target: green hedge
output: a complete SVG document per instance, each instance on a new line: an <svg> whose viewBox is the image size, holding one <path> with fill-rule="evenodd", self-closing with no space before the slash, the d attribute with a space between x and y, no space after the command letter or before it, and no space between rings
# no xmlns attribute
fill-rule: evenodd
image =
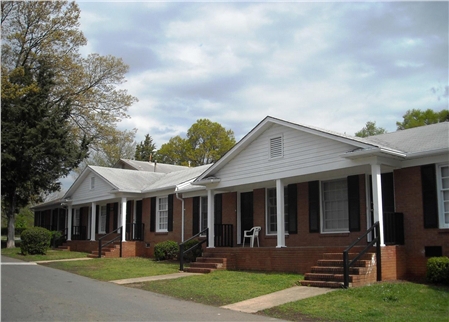
<svg viewBox="0 0 449 322"><path fill-rule="evenodd" d="M169 240L167 241L161 242L155 245L154 250L154 256L156 260L163 260L176 259L178 255L179 251L179 247L177 243L174 241Z"/></svg>
<svg viewBox="0 0 449 322"><path fill-rule="evenodd" d="M444 284L449 285L449 257L431 257L427 262L427 274L426 272L427 281L433 283L440 283Z"/></svg>
<svg viewBox="0 0 449 322"><path fill-rule="evenodd" d="M50 242L52 237L52 233L48 230L44 228L40 227L32 227L22 232L21 239L22 241L20 247L23 255L32 254L30 255L37 254L46 254L46 253L50 246Z"/></svg>

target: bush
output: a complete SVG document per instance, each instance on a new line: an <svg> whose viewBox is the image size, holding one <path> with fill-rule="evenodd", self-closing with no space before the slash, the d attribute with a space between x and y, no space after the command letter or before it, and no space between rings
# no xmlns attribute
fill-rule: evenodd
<svg viewBox="0 0 449 322"><path fill-rule="evenodd" d="M66 241L65 237L62 233L61 231L51 231L52 236L51 239L51 246L55 248L56 248L60 246Z"/></svg>
<svg viewBox="0 0 449 322"><path fill-rule="evenodd" d="M50 231L44 228L40 227L32 227L22 232L21 237L22 241L20 247L23 255L32 254L46 254L49 247L52 235Z"/></svg>
<svg viewBox="0 0 449 322"><path fill-rule="evenodd" d="M428 282L435 283L440 283L449 285L449 257L431 257L427 262L427 272L426 276Z"/></svg>
<svg viewBox="0 0 449 322"><path fill-rule="evenodd" d="M179 247L177 243L174 241L169 240L167 241L161 242L155 245L154 250L154 256L156 260L163 260L176 259L178 255L179 251Z"/></svg>
<svg viewBox="0 0 449 322"><path fill-rule="evenodd" d="M184 260L192 262L195 262L197 257L201 257L202 255L202 248L203 247L199 246L188 253L184 255ZM198 244L199 242L198 240L192 239L185 243L184 247L184 251L185 251Z"/></svg>

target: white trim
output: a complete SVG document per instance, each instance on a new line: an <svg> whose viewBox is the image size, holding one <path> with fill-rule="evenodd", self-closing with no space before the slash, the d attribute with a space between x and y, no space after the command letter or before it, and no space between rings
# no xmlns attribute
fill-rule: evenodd
<svg viewBox="0 0 449 322"><path fill-rule="evenodd" d="M156 198L156 232L168 232L168 207L169 209L168 200L168 195L166 196L161 196ZM166 201L167 208L163 210L163 211L167 213L167 228L163 229L160 228L160 209L159 204L161 199L166 199L167 203Z"/></svg>
<svg viewBox="0 0 449 322"><path fill-rule="evenodd" d="M446 164L437 164L436 167L437 172L436 177L437 182L438 210L439 228L442 229L448 229L449 227L449 221L446 222L445 218L444 195L443 197L444 191L445 191L449 193L449 187L443 190L442 179L443 179L441 171L443 167L447 167L449 171L449 163L444 163ZM449 177L444 177L447 178L449 181ZM446 202L449 202L449 200L446 200Z"/></svg>

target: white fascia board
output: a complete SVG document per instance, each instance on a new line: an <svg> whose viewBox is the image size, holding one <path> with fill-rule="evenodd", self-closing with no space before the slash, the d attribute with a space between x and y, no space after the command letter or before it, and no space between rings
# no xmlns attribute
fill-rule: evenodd
<svg viewBox="0 0 449 322"><path fill-rule="evenodd" d="M398 157L404 159L406 158L406 154L403 152L397 150L385 148L380 148L379 147L375 148L358 150L351 152L347 152L340 155L340 156L344 158L351 159L365 158L369 156L379 156L384 155L386 154L394 157Z"/></svg>

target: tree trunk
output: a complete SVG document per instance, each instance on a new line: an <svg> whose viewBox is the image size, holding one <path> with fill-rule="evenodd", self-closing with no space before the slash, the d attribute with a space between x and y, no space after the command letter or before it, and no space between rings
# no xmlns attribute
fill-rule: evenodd
<svg viewBox="0 0 449 322"><path fill-rule="evenodd" d="M10 209L7 210L8 226L7 244L7 248L15 248L15 205L16 201L15 196L12 198L12 202L8 205L10 205Z"/></svg>

